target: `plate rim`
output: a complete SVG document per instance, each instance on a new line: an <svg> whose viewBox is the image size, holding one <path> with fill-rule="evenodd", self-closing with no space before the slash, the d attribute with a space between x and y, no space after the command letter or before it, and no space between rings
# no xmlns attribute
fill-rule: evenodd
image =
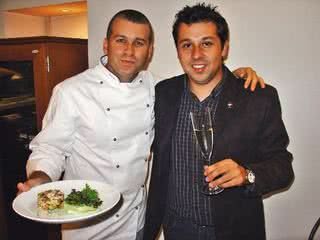
<svg viewBox="0 0 320 240"><path fill-rule="evenodd" d="M76 180L66 179L68 180L64 180L52 181L47 183L41 184L32 188L27 192L24 192L15 197L15 198L12 202L12 209L20 216L28 219L31 220L44 223L54 224L58 224L71 223L75 222L88 220L103 214L111 210L118 204L121 199L121 193L117 190L112 185L105 182L95 180L91 180L75 179ZM36 192L35 191L40 188L44 188L45 186L58 184L59 185L64 183L66 182L77 182L85 184L88 183L88 184L93 183L105 185L109 187L114 192L116 200L115 201L112 205L100 211L90 214L82 216L81 215L77 215L73 218L64 219L62 218L44 218L36 217L21 213L17 208L17 202L23 195L28 193L30 191Z"/></svg>

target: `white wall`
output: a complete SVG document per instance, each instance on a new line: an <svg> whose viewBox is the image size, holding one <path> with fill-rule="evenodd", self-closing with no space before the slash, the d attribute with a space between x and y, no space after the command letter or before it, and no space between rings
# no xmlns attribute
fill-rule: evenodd
<svg viewBox="0 0 320 240"><path fill-rule="evenodd" d="M52 36L65 37L80 38L87 39L88 37L88 26L87 21L88 23L87 14L85 13L83 14L78 14L62 16L51 17L50 20L50 26L49 35Z"/></svg>
<svg viewBox="0 0 320 240"><path fill-rule="evenodd" d="M0 10L0 38L3 38L4 36L5 27L4 20L5 19L4 12L3 14Z"/></svg>
<svg viewBox="0 0 320 240"><path fill-rule="evenodd" d="M49 18L39 17L7 12L5 10L34 7L78 1L78 0L4 0L0 0L0 38L19 37L38 36L42 36L46 35L51 36L67 37L80 38L88 38L87 21L87 14L79 14L53 17Z"/></svg>
<svg viewBox="0 0 320 240"><path fill-rule="evenodd" d="M4 25L3 32L1 37L6 38L21 37L38 36L42 36L47 35L46 25L44 17L32 16L22 14L7 12L3 12L3 23Z"/></svg>
<svg viewBox="0 0 320 240"><path fill-rule="evenodd" d="M74 2L79 0L1 0L0 3L0 10L7 10L12 9L27 8L32 7L49 5L54 4L58 4L68 2Z"/></svg>
<svg viewBox="0 0 320 240"><path fill-rule="evenodd" d="M8 12L2 12L0 15L0 38L28 37L35 36L52 36L63 37L80 38L87 39L88 37L87 14L85 13L70 15L63 16L45 17L33 16L16 13Z"/></svg>
<svg viewBox="0 0 320 240"><path fill-rule="evenodd" d="M266 81L277 87L282 102L283 116L291 141L289 148L294 156L293 166L295 171L296 179L290 190L271 197L265 200L266 226L268 239L275 240L295 240L306 239L314 223L319 216L320 190L320 175L318 171L320 167L320 149L319 145L320 133L318 125L318 120L320 116L319 100L320 88L319 83L320 73L318 69L320 65L320 48L319 44L320 40L320 0L262 0L258 1L252 0L233 1L229 0L217 0L213 2L218 5L221 12L226 18L229 23L231 32L231 53L227 65L232 69L238 66L253 66ZM156 34L155 55L150 68L156 74L165 77L181 72L171 36L171 26L174 14L185 4L192 4L197 1L165 0L159 1L151 0L110 0L106 1L96 0L89 0L89 60L91 66L95 64L102 52L102 40L105 35L107 24L116 11L126 8L132 8L140 10L148 16L153 24Z"/></svg>

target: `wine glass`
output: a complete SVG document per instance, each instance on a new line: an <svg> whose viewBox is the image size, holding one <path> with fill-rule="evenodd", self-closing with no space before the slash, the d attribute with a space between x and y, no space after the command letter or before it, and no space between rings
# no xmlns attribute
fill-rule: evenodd
<svg viewBox="0 0 320 240"><path fill-rule="evenodd" d="M212 164L211 159L212 154L213 150L213 127L211 113L210 108L207 107L202 110L198 112L190 112L190 116L192 124L193 130L194 135L203 157L204 161L204 166L208 166ZM224 189L217 186L213 188L209 187L208 183L205 180L205 175L203 178L203 183L200 190L203 194L210 195L214 195L219 193L223 191Z"/></svg>

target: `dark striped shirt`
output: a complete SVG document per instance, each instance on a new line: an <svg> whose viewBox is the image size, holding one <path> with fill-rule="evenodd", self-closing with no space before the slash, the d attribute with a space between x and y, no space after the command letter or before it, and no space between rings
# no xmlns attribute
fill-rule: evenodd
<svg viewBox="0 0 320 240"><path fill-rule="evenodd" d="M219 99L219 95L222 90L223 81L218 85L206 99L200 102L194 94L189 91L187 80L185 80L185 87L181 99L175 131L172 138L171 163L171 168L169 182L169 191L168 204L170 212L173 212L179 216L188 219L197 224L202 225L214 225L211 212L214 210L211 205L210 196L203 195L200 191L204 178L203 171L203 159L195 138L193 132L190 116L190 112L197 112L206 107L211 109L212 118L214 119L215 112Z"/></svg>

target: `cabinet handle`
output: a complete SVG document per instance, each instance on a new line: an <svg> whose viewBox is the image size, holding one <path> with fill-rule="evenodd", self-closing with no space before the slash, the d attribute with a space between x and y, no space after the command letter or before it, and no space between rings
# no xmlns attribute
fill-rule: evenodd
<svg viewBox="0 0 320 240"><path fill-rule="evenodd" d="M50 72L50 59L48 55L46 58L47 68L47 72Z"/></svg>

